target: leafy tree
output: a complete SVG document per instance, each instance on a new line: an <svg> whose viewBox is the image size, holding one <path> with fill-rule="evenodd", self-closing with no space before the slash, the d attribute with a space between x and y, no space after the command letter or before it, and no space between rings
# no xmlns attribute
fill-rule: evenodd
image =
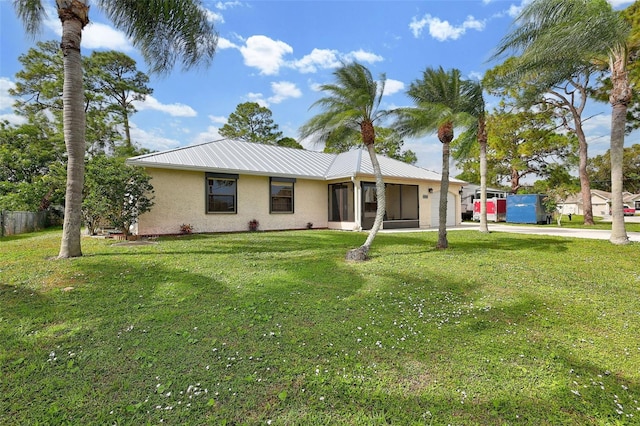
<svg viewBox="0 0 640 426"><path fill-rule="evenodd" d="M35 115L29 123L14 127L7 122L0 122L0 209L36 211L46 209L52 203L61 203L62 197L58 190L65 185L60 179L59 173L64 167L64 143L60 135L52 124L42 115Z"/></svg>
<svg viewBox="0 0 640 426"><path fill-rule="evenodd" d="M423 73L423 77L411 83L407 93L416 106L396 110L397 119L396 128L401 135L419 136L429 133L437 132L438 138L442 144L442 174L440 191L439 214L439 233L437 248L442 249L448 248L448 244L446 228L447 210L447 200L449 184L449 171L450 145L454 138L454 127L460 127L467 128L477 122L470 109L470 104L466 98L463 81L460 76L460 71L456 69L446 71L441 66L437 69L427 68Z"/></svg>
<svg viewBox="0 0 640 426"><path fill-rule="evenodd" d="M374 223L364 244L356 249L350 250L347 254L347 259L354 260L366 260L372 243L383 222L386 202L384 182L375 149L376 135L374 123L389 113L379 108L386 81L386 75L381 75L379 81L374 80L369 70L364 66L358 63L344 64L334 72L335 83L325 84L319 89L327 94L315 102L311 107L321 107L323 111L309 120L301 127L300 132L302 138L311 138L324 144L330 136L335 133L346 134L359 130L363 143L366 147L371 160L376 182L377 208Z"/></svg>
<svg viewBox="0 0 640 426"><path fill-rule="evenodd" d="M150 183L150 177L142 168L128 166L124 163L124 159L99 154L88 161L86 168L82 213L89 235L95 234L98 225L102 222L107 221L114 227L120 229L125 235L129 234L130 227L136 222L139 215L150 210L153 205L153 188Z"/></svg>
<svg viewBox="0 0 640 426"><path fill-rule="evenodd" d="M579 143L577 147L579 162L578 171L581 181L581 190L584 213L584 223L588 225L594 225L591 202L591 193L587 168L588 162L588 145L583 126L583 114L587 104L588 96L588 87L592 78L593 68L584 68L571 75L568 80L553 83L548 81L549 76L554 77L553 71L548 75L543 72L533 71L523 76L518 71L518 58L511 58L503 64L486 73L484 80L485 84L493 93L511 97L515 102L514 108L530 109L533 116L540 110L551 113L566 130L576 136Z"/></svg>
<svg viewBox="0 0 640 426"><path fill-rule="evenodd" d="M501 184L506 179L510 181L511 192L515 194L521 187L521 180L525 177L533 175L542 175L548 164L559 161L572 165L576 162L573 153L577 144L575 136L571 135L567 136L556 132L554 121L549 111L536 113L532 111L509 112L503 109L491 115L488 122L489 134L489 142L494 170Z"/></svg>
<svg viewBox="0 0 640 426"><path fill-rule="evenodd" d="M217 42L217 36L208 20L206 11L197 0L167 0L160 2L151 0L123 1L96 0L93 5L100 8L116 27L125 31L135 46L139 48L146 62L150 64L152 72L167 72L179 59L186 68L211 60L214 54ZM62 93L64 135L68 159L63 234L58 258L65 258L81 256L82 191L84 178L84 162L86 123L83 98L83 73L81 57L81 43L82 31L89 21L89 11L88 0L56 0L56 7L62 26L61 49L63 53L64 80ZM42 0L14 0L14 6L28 33L33 34L38 32L45 14Z"/></svg>
<svg viewBox="0 0 640 426"><path fill-rule="evenodd" d="M271 109L261 106L255 102L247 102L237 105L236 110L230 115L226 124L219 131L220 135L226 138L239 140L247 142L259 143L273 145L277 145L282 136L282 132L278 131L278 125L273 122Z"/></svg>
<svg viewBox="0 0 640 426"><path fill-rule="evenodd" d="M16 113L24 117L31 117L46 110L60 119L62 109L63 69L63 59L59 44L54 41L36 42L36 48L30 48L26 53L19 56L18 60L22 65L22 69L16 73L16 89L10 89L9 93L16 98L13 106Z"/></svg>
<svg viewBox="0 0 640 426"><path fill-rule="evenodd" d="M622 190L622 157L627 106L631 103L631 92L627 69L630 47L627 43L630 27L606 0L536 0L526 6L516 20L517 26L500 43L498 54L511 50L518 54L514 75L538 76L540 83L537 88L543 91L563 82L571 83L575 76L587 74L598 67L607 68L611 74L612 87L609 98L612 106L611 136L612 188L612 230L610 241L615 244L625 244L629 243L624 224ZM586 201L585 180L586 166L580 165L583 201Z"/></svg>
<svg viewBox="0 0 640 426"><path fill-rule="evenodd" d="M96 93L107 100L106 111L115 113L119 118L118 122L123 125L125 134L125 146L130 148L133 144L131 140L129 118L136 110L133 102L145 100L146 96L152 94L153 90L148 86L149 78L146 74L137 69L135 60L124 54L116 51L98 52L94 51L89 58L85 61L89 83L88 91Z"/></svg>
<svg viewBox="0 0 640 426"><path fill-rule="evenodd" d="M623 155L623 172L624 170L623 184L624 190L635 194L640 193L640 144L635 144L631 146L624 148ZM592 180L592 186L597 189L611 192L611 170L610 152L608 151L604 154L592 158L589 167Z"/></svg>
<svg viewBox="0 0 640 426"><path fill-rule="evenodd" d="M410 164L415 164L417 161L417 155L411 150L402 150L404 142L401 136L392 128L375 126L376 140L375 147L376 153L391 158ZM340 153L349 151L360 146L361 142L360 132L356 131L352 131L345 134L338 132L332 133L325 142L324 152L331 153Z"/></svg>
<svg viewBox="0 0 640 426"><path fill-rule="evenodd" d="M289 137L284 137L280 139L276 142L277 146L293 148L298 149L304 149L304 147L293 138Z"/></svg>
<svg viewBox="0 0 640 426"><path fill-rule="evenodd" d="M135 61L122 53L111 51L95 52L89 57L83 57L85 84L84 108L86 113L86 146L89 156L108 150L114 151L123 138L118 130L123 127L125 146L131 147L129 128L129 117L135 110L132 101L141 100L152 91L146 85L149 77L135 68ZM9 91L16 99L14 106L17 113L28 118L34 114L46 112L57 121L62 134L62 105L61 96L63 80L63 65L58 43L50 41L40 43L19 58L24 68L16 74L16 89Z"/></svg>

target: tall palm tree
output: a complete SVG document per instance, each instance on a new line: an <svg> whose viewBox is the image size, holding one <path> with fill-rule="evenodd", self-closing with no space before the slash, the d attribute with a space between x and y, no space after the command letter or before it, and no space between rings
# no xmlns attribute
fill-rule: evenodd
<svg viewBox="0 0 640 426"><path fill-rule="evenodd" d="M480 217L480 232L489 233L487 218L487 211L486 207L487 195L487 141L488 143L486 124L486 106L483 94L483 87L481 83L477 81L468 80L463 82L464 98L466 102L466 107L464 108L471 116L475 117L476 121L470 124L466 131L461 135L457 143L458 147L455 154L456 159L468 157L473 144L477 141L479 145L479 162L481 206Z"/></svg>
<svg viewBox="0 0 640 426"><path fill-rule="evenodd" d="M438 138L442 144L442 169L439 206L439 232L437 248L442 249L448 248L448 244L446 228L447 212L447 200L449 184L449 173L450 145L454 138L454 127L467 127L475 121L474 117L469 113L469 103L465 96L464 84L458 69L445 70L441 66L437 69L427 68L423 73L423 77L411 83L407 94L415 102L415 107L401 108L394 111L397 116L395 127L402 136L420 136L430 133L437 132Z"/></svg>
<svg viewBox="0 0 640 426"><path fill-rule="evenodd" d="M199 0L143 0L129 1L95 0L94 2L115 25L129 36L135 46L139 48L145 60L150 66L151 72L168 72L178 59L185 68L210 61L215 53L217 37ZM64 56L63 113L64 136L67 152L67 179L62 240L58 258L81 257L81 209L84 174L85 136L86 121L83 102L83 75L81 55L81 41L83 28L89 23L89 9L88 0L54 0L62 26L61 48ZM37 33L46 14L43 0L14 0L15 9L29 35Z"/></svg>
<svg viewBox="0 0 640 426"><path fill-rule="evenodd" d="M382 73L378 81L374 80L370 71L364 66L356 62L348 64L344 64L333 73L335 77L335 83L325 84L320 87L327 95L314 103L311 107L320 107L323 111L306 122L300 129L300 138L310 138L323 143L332 135L340 134L347 138L353 132L359 132L370 157L376 181L377 206L375 221L364 244L356 249L350 250L347 254L347 259L354 260L367 260L369 250L374 239L383 222L386 202L385 195L385 187L380 167L375 150L375 134L374 123L389 113L379 109L387 77Z"/></svg>
<svg viewBox="0 0 640 426"><path fill-rule="evenodd" d="M574 75L596 69L597 66L608 68L611 73L613 87L610 94L612 109L611 136L610 140L612 191L612 230L610 241L615 244L625 244L629 242L624 225L622 190L622 158L626 112L631 99L627 70L628 54L627 42L630 28L618 12L614 11L606 0L535 0L524 8L516 20L518 26L502 40L498 49L498 55L510 50L518 53L517 71L521 73L537 73L545 76L547 87L571 80Z"/></svg>

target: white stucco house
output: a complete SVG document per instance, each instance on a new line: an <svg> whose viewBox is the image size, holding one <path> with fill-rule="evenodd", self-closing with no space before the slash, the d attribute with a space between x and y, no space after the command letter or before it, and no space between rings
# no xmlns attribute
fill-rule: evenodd
<svg viewBox="0 0 640 426"><path fill-rule="evenodd" d="M303 229L308 227L347 230L366 230L372 228L377 206L375 180L368 153L364 149L338 154L332 154L224 139L216 141L130 158L127 164L143 167L150 176L154 188L155 204L151 211L140 216L134 232L140 235L178 234L182 224L189 224L196 233L247 231L251 220L259 221L259 230ZM437 226L441 174L385 157L378 156L386 187L386 214L383 228L427 228ZM461 223L460 192L465 182L451 178L447 197L448 205L447 225L453 226Z"/></svg>

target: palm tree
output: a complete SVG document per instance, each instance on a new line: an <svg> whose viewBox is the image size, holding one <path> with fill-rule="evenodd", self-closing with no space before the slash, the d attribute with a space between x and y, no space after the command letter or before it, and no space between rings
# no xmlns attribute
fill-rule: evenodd
<svg viewBox="0 0 640 426"><path fill-rule="evenodd" d="M485 102L483 94L483 87L480 82L468 80L464 82L464 98L467 103L465 110L476 119L461 136L457 144L458 148L455 157L457 159L468 157L473 143L477 142L479 145L479 164L481 200L480 223L480 232L485 233L489 233L486 208L487 194L487 144L486 115Z"/></svg>
<svg viewBox="0 0 640 426"><path fill-rule="evenodd" d="M428 68L423 72L423 77L411 83L407 93L415 103L415 107L401 108L394 111L397 116L395 127L402 136L419 136L430 133L437 132L438 138L442 144L442 171L439 206L439 235L436 248L446 249L448 245L446 228L447 210L447 200L449 181L450 144L454 138L454 127L468 127L476 120L469 112L469 102L465 95L464 85L458 69L445 70L440 66L438 69Z"/></svg>
<svg viewBox="0 0 640 426"><path fill-rule="evenodd" d="M210 61L215 53L217 36L207 18L206 12L197 0L145 0L127 1L95 0L94 2L115 25L130 37L134 45L140 49L145 60L150 66L152 72L168 72L179 59L186 68ZM83 77L81 51L82 30L89 23L89 11L88 0L55 0L57 12L62 24L61 48L64 56L63 111L63 128L68 160L64 223L59 258L77 257L82 255L80 236L82 216L81 210L84 173L85 135L86 122L83 100ZM46 13L42 0L13 0L16 11L28 34L37 34Z"/></svg>
<svg viewBox="0 0 640 426"><path fill-rule="evenodd" d="M516 68L518 73L544 75L547 88L563 82L571 82L574 75L587 73L607 66L611 74L613 87L610 93L612 108L611 137L612 219L612 230L610 241L615 244L625 244L629 242L624 225L622 190L622 158L626 112L631 99L631 92L627 73L628 51L627 40L630 28L618 12L614 11L606 0L535 0L523 9L516 21L519 25L503 39L498 49L498 55L512 49L519 55Z"/></svg>
<svg viewBox="0 0 640 426"><path fill-rule="evenodd" d="M300 128L300 138L311 138L323 144L331 135L340 134L347 137L354 132L359 132L363 143L367 149L372 164L376 182L377 205L375 221L364 244L356 249L350 250L347 254L347 259L354 260L366 260L372 243L383 222L385 210L385 187L380 167L375 150L375 134L374 123L389 113L379 109L386 81L386 77L383 73L378 81L374 80L369 70L359 63L344 64L333 73L336 79L335 83L322 85L320 89L328 94L324 97L319 99L311 107L321 107L324 111L313 117Z"/></svg>

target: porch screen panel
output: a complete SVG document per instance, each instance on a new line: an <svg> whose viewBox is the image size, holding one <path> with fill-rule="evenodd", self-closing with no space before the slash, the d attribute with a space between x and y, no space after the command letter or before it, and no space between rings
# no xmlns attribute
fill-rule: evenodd
<svg viewBox="0 0 640 426"><path fill-rule="evenodd" d="M344 183L342 184L335 184L329 185L329 221L336 222L354 222L354 200L353 185L350 183Z"/></svg>
<svg viewBox="0 0 640 426"><path fill-rule="evenodd" d="M402 219L407 220L419 220L419 214L418 205L419 201L418 192L418 186L414 185L401 185L402 201Z"/></svg>

